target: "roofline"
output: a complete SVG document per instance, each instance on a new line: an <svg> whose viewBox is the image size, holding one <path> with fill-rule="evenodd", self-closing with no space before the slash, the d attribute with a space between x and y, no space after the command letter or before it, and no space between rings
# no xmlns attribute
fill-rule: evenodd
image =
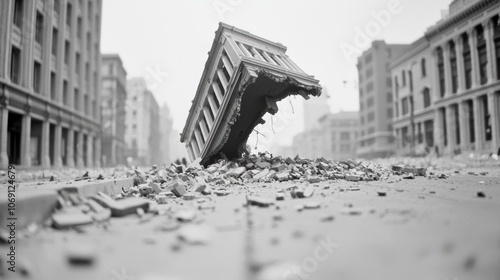
<svg viewBox="0 0 500 280"><path fill-rule="evenodd" d="M424 35L412 43L413 44L425 38L421 43L415 46L409 50L401 56L395 59L389 66L392 69L402 64L415 55L421 52L426 50L430 45L428 38Z"/></svg>

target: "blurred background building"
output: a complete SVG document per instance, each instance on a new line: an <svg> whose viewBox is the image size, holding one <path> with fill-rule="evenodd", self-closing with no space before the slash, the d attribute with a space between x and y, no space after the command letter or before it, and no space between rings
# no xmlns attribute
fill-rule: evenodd
<svg viewBox="0 0 500 280"><path fill-rule="evenodd" d="M128 156L132 159L132 164L142 166L160 163L162 154L160 145L161 141L161 135L159 125L159 106L152 92L147 87L145 80L142 78L132 78L127 81L127 91L128 95L126 103L126 120L125 141L129 148L129 152Z"/></svg>
<svg viewBox="0 0 500 280"><path fill-rule="evenodd" d="M340 112L335 114L330 113L323 116L319 121L321 129L320 128L320 133L322 140L321 151L320 156L327 159L336 160L352 159L356 158L358 132L359 128L359 112Z"/></svg>
<svg viewBox="0 0 500 280"><path fill-rule="evenodd" d="M101 1L62 1L54 0L38 1L16 0L2 0L0 4L0 60L2 64L0 70L0 167L5 168L9 163L28 167L32 166L51 167L71 166L83 167L100 166L100 60Z"/></svg>
<svg viewBox="0 0 500 280"><path fill-rule="evenodd" d="M390 73L390 63L396 58L408 51L410 45L401 45L387 44L383 41L373 41L370 49L366 50L358 59L359 98L360 116L360 126L357 151L357 156L363 158L370 158L385 157L393 155L395 148L392 123L393 116L392 83Z"/></svg>
<svg viewBox="0 0 500 280"><path fill-rule="evenodd" d="M102 162L103 166L114 166L118 164L126 164L126 154L127 148L125 142L125 132L126 102L127 96L126 85L127 73L124 68L123 63L119 55L115 54L103 54L101 70L102 76L101 110L102 122Z"/></svg>

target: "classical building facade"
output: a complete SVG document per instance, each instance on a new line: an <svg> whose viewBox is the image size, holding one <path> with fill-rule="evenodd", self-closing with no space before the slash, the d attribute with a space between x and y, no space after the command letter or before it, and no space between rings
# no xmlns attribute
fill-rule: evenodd
<svg viewBox="0 0 500 280"><path fill-rule="evenodd" d="M5 168L9 163L24 167L39 166L46 168L67 166L71 167L100 166L100 59L101 1L48 0L44 1L12 0L2 0L0 4L0 89L0 167Z"/></svg>
<svg viewBox="0 0 500 280"><path fill-rule="evenodd" d="M390 63L395 59L407 52L409 45L401 45L387 44L383 41L373 41L371 47L362 54L358 59L359 93L360 121L357 151L357 157L366 158L386 157L394 153L395 147L395 143L393 133L392 121L393 117L392 82L390 70Z"/></svg>
<svg viewBox="0 0 500 280"><path fill-rule="evenodd" d="M394 115L393 124L396 142L396 150L398 154L409 155L422 155L429 151L429 148L434 146L434 109L433 105L436 89L433 83L433 77L435 73L435 68L431 65L432 58L428 40L423 37L412 43L409 51L391 64L393 81L393 99Z"/></svg>
<svg viewBox="0 0 500 280"><path fill-rule="evenodd" d="M102 128L102 164L105 166L113 166L126 163L125 125L126 109L125 107L127 98L126 83L126 79L127 73L123 66L121 58L116 54L103 54L101 67L102 81L101 106Z"/></svg>
<svg viewBox="0 0 500 280"><path fill-rule="evenodd" d="M246 142L254 127L265 120L261 119L267 112L274 114L278 111L277 102L292 94L300 95L307 99L310 95L317 96L321 95L321 87L318 80L307 74L292 61L286 54L286 47L279 43L273 42L232 26L220 23L207 61L183 131L181 135L181 142L185 143L190 159L201 158L202 164L210 163L222 158L238 158L245 150Z"/></svg>
<svg viewBox="0 0 500 280"><path fill-rule="evenodd" d="M132 158L132 164L144 166L154 164L159 164L161 161L161 151L160 142L162 144L159 123L160 119L159 110L159 106L152 92L147 87L145 80L142 78L132 78L127 81L126 121L125 140L129 151L128 156Z"/></svg>
<svg viewBox="0 0 500 280"><path fill-rule="evenodd" d="M321 129L321 137L322 141L320 150L321 152L319 156L332 160L339 160L352 159L356 158L356 152L358 144L356 140L358 136L359 128L359 112L340 112L338 113L324 115L319 121Z"/></svg>
<svg viewBox="0 0 500 280"><path fill-rule="evenodd" d="M426 117L420 120L424 122L433 119L433 131L434 139L427 144L433 147L442 154L451 154L472 151L482 153L497 152L500 147L500 24L499 20L500 10L500 2L492 0L456 0L451 3L449 15L428 29L425 34L427 49L421 48L421 54L426 54L429 61L428 65L429 75L425 84L429 84L430 97L432 105L424 110ZM401 131L401 136L405 134L403 130L418 136L418 126L413 126L413 130L408 118L401 118L397 121ZM393 71L393 77L401 74L401 67L408 68L418 57L409 55L396 65ZM429 124L428 132L432 133ZM416 128L417 132L411 132Z"/></svg>

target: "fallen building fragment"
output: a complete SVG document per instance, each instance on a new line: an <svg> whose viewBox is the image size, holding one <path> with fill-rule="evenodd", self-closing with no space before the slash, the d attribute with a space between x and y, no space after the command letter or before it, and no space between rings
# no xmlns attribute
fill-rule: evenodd
<svg viewBox="0 0 500 280"><path fill-rule="evenodd" d="M247 140L255 126L265 122L262 118L267 112L274 114L278 111L277 102L290 95L300 95L306 99L310 96L319 96L321 92L321 87L318 80L302 71L285 53L287 48L279 43L275 43L242 30L225 24L220 23L194 99L183 131L181 135L181 142L185 143L191 160L201 158L201 164L210 164L221 158L231 159L240 157L245 149Z"/></svg>

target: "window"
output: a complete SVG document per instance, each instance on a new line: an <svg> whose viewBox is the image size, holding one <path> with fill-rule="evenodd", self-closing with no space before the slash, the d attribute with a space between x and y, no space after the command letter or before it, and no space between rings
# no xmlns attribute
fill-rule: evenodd
<svg viewBox="0 0 500 280"><path fill-rule="evenodd" d="M370 78L373 74L373 68L371 67L367 69L366 72L366 78Z"/></svg>
<svg viewBox="0 0 500 280"><path fill-rule="evenodd" d="M403 87L406 86L406 72L404 69L402 72L402 85Z"/></svg>
<svg viewBox="0 0 500 280"><path fill-rule="evenodd" d="M418 143L421 144L423 143L423 138L422 127L422 123L418 123L417 126L417 133Z"/></svg>
<svg viewBox="0 0 500 280"><path fill-rule="evenodd" d="M74 93L73 106L76 111L79 111L80 109L80 99L79 101L80 97L79 91L76 87L74 90Z"/></svg>
<svg viewBox="0 0 500 280"><path fill-rule="evenodd" d="M375 119L375 117L374 112L369 112L371 113L368 113L367 117L367 121L369 122L373 122Z"/></svg>
<svg viewBox="0 0 500 280"><path fill-rule="evenodd" d="M491 117L490 113L488 110L488 99L486 95L485 95L479 99L481 103L480 104L483 114L483 119L485 136L485 140L487 141L491 141L492 139L492 134Z"/></svg>
<svg viewBox="0 0 500 280"><path fill-rule="evenodd" d="M24 1L25 0L14 0L14 6L13 23L16 27L21 28L22 28L23 19Z"/></svg>
<svg viewBox="0 0 500 280"><path fill-rule="evenodd" d="M392 87L392 80L389 76L386 80L386 86L388 87Z"/></svg>
<svg viewBox="0 0 500 280"><path fill-rule="evenodd" d="M79 53L76 53L75 58L75 72L76 74L80 74L80 62L81 58Z"/></svg>
<svg viewBox="0 0 500 280"><path fill-rule="evenodd" d="M371 108L374 104L374 99L375 98L372 97L368 98L367 103L367 108Z"/></svg>
<svg viewBox="0 0 500 280"><path fill-rule="evenodd" d="M91 44L91 36L90 32L87 32L86 45L87 52L89 52L89 56L90 58Z"/></svg>
<svg viewBox="0 0 500 280"><path fill-rule="evenodd" d="M454 115L454 125L456 144L458 145L461 143L460 132L461 127L460 126L459 107L458 104L454 104L451 108L452 108Z"/></svg>
<svg viewBox="0 0 500 280"><path fill-rule="evenodd" d="M10 77L12 82L16 84L20 84L21 61L21 50L13 46L11 52L11 60Z"/></svg>
<svg viewBox="0 0 500 280"><path fill-rule="evenodd" d="M82 28L83 30L82 18L80 17L78 17L77 22L77 38L80 39L82 38Z"/></svg>
<svg viewBox="0 0 500 280"><path fill-rule="evenodd" d="M393 117L393 109L391 108L390 107L387 111L387 118L392 119Z"/></svg>
<svg viewBox="0 0 500 280"><path fill-rule="evenodd" d="M413 92L413 78L411 69L408 73L409 78L409 82L410 92Z"/></svg>
<svg viewBox="0 0 500 280"><path fill-rule="evenodd" d="M388 92L387 95L387 101L388 103L392 103L393 99L392 93L390 92Z"/></svg>
<svg viewBox="0 0 500 280"><path fill-rule="evenodd" d="M374 82L369 82L367 85L367 89L366 89L368 94L369 93L372 91L373 91L373 86L374 88L373 83Z"/></svg>
<svg viewBox="0 0 500 280"><path fill-rule="evenodd" d="M434 146L434 132L433 127L434 123L433 120L427 120L429 121L425 121L424 124L425 138L427 146L431 147Z"/></svg>
<svg viewBox="0 0 500 280"><path fill-rule="evenodd" d="M484 35L484 31L482 25L478 25L476 28L477 40L477 48L479 64L480 83L482 85L486 84L488 79L487 74L487 66L488 62L486 45L486 41Z"/></svg>
<svg viewBox="0 0 500 280"><path fill-rule="evenodd" d="M364 60L365 64L367 64L371 62L372 60L372 54L370 53L366 55Z"/></svg>
<svg viewBox="0 0 500 280"><path fill-rule="evenodd" d="M429 88L426 87L423 91L423 100L424 108L426 108L430 106L431 104L430 96L430 92Z"/></svg>
<svg viewBox="0 0 500 280"><path fill-rule="evenodd" d="M89 82L90 76L90 66L88 62L85 65L85 81Z"/></svg>
<svg viewBox="0 0 500 280"><path fill-rule="evenodd" d="M56 100L56 74L53 72L51 72L50 81L50 94L51 100Z"/></svg>
<svg viewBox="0 0 500 280"><path fill-rule="evenodd" d="M87 116L89 113L89 106L88 101L89 103L88 97L89 96L85 94L84 97L84 112Z"/></svg>
<svg viewBox="0 0 500 280"><path fill-rule="evenodd" d="M496 77L499 81L500 79L500 21L499 16L495 16L493 19L494 33L494 47L496 63Z"/></svg>
<svg viewBox="0 0 500 280"><path fill-rule="evenodd" d="M466 89L470 89L472 85L472 70L471 53L470 49L469 38L467 33L464 33L461 38L463 43L463 54L462 52L464 63L465 84Z"/></svg>
<svg viewBox="0 0 500 280"><path fill-rule="evenodd" d="M468 100L467 102L466 100L466 105L468 116L469 126L469 134L470 138L469 139L471 143L474 143L475 141L475 122L474 113L473 102L472 100Z"/></svg>
<svg viewBox="0 0 500 280"><path fill-rule="evenodd" d="M58 44L58 30L57 28L53 28L52 35L52 44L51 48L52 50L52 54L55 56L57 56Z"/></svg>
<svg viewBox="0 0 500 280"><path fill-rule="evenodd" d="M398 98L399 89L399 85L398 78L397 76L394 77L395 91L395 97Z"/></svg>
<svg viewBox="0 0 500 280"><path fill-rule="evenodd" d="M405 147L407 146L409 142L408 127L406 126L401 129L402 133L402 146Z"/></svg>
<svg viewBox="0 0 500 280"><path fill-rule="evenodd" d="M398 117L399 117L399 106L398 102L395 102L394 104L395 112L395 116Z"/></svg>
<svg viewBox="0 0 500 280"><path fill-rule="evenodd" d="M441 123L443 130L443 138L444 146L447 146L448 144L448 137L447 139L448 133L447 135L448 130L446 114L446 110L445 108L441 108L439 112L440 112L442 120L442 123Z"/></svg>
<svg viewBox="0 0 500 280"><path fill-rule="evenodd" d="M89 22L92 18L92 11L93 13L92 6L92 0L89 0L88 3L88 9L87 11Z"/></svg>
<svg viewBox="0 0 500 280"><path fill-rule="evenodd" d="M444 63L443 52L441 47L439 47L437 48L438 66L439 84L440 92L440 96L443 97L444 97L446 88L445 87L445 82Z"/></svg>
<svg viewBox="0 0 500 280"><path fill-rule="evenodd" d="M35 30L35 40L38 44L42 45L43 43L43 29L44 23L43 25L44 20L43 16L41 13L37 11L36 15Z"/></svg>
<svg viewBox="0 0 500 280"><path fill-rule="evenodd" d="M426 77L426 62L425 58L422 58L421 63L421 69L422 77Z"/></svg>
<svg viewBox="0 0 500 280"><path fill-rule="evenodd" d="M408 114L409 110L408 101L408 97L404 97L402 100L402 115L404 115Z"/></svg>
<svg viewBox="0 0 500 280"><path fill-rule="evenodd" d="M350 133L348 132L341 132L340 135L340 140L350 140Z"/></svg>
<svg viewBox="0 0 500 280"><path fill-rule="evenodd" d="M450 60L451 72L452 92L454 95L457 91L458 87L458 76L457 63L456 50L455 43L452 41L449 42L450 54Z"/></svg>
<svg viewBox="0 0 500 280"><path fill-rule="evenodd" d="M60 1L62 0L54 0L53 8L55 13L57 13L55 14L59 13L60 7Z"/></svg>
<svg viewBox="0 0 500 280"><path fill-rule="evenodd" d="M67 65L69 65L70 55L70 43L69 41L65 41L64 58L64 63Z"/></svg>
<svg viewBox="0 0 500 280"><path fill-rule="evenodd" d="M72 15L72 7L71 3L67 3L66 14L66 23L68 27L71 27Z"/></svg>
<svg viewBox="0 0 500 280"><path fill-rule="evenodd" d="M41 85L41 65L40 63L35 61L34 63L33 74L33 89L35 93L40 93Z"/></svg>
<svg viewBox="0 0 500 280"><path fill-rule="evenodd" d="M63 104L66 105L70 105L68 104L69 88L68 83L65 79L63 82Z"/></svg>

